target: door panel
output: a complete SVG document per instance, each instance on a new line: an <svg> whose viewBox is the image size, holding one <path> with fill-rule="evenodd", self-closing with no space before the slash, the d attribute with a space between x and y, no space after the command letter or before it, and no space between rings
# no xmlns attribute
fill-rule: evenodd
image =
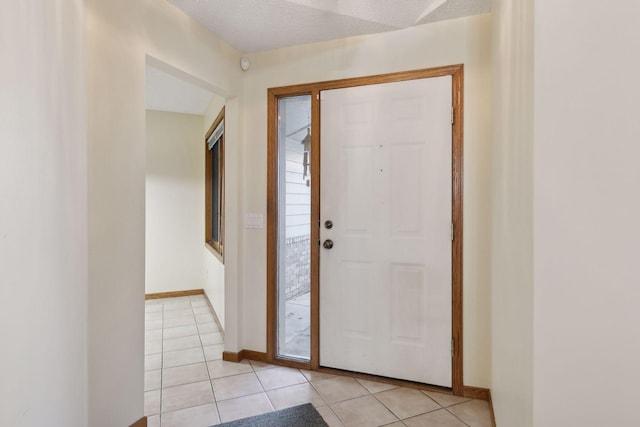
<svg viewBox="0 0 640 427"><path fill-rule="evenodd" d="M345 232L357 234L368 234L372 233L372 224L367 213L367 208L374 202L371 199L375 193L373 186L372 171L369 166L373 160L373 152L372 148L368 146L362 147L349 147L344 149L343 154L344 170L340 172L343 174L342 181L346 187L339 200L339 206L343 208L344 212L344 224Z"/></svg>
<svg viewBox="0 0 640 427"><path fill-rule="evenodd" d="M392 237L401 237L422 236L424 231L422 221L424 213L424 201L414 195L423 194L424 176L421 166L421 161L424 156L422 143L391 146L390 194L391 198L390 203L393 208L391 212L391 229Z"/></svg>
<svg viewBox="0 0 640 427"><path fill-rule="evenodd" d="M371 339L374 333L369 329L372 319L368 318L371 313L365 313L364 316L356 310L350 310L350 307L371 303L371 296L367 294L366 284L372 280L371 275L371 263L344 261L341 268L343 275L340 288L341 292L340 298L341 316L340 322L342 326L343 333L347 336L359 339Z"/></svg>
<svg viewBox="0 0 640 427"><path fill-rule="evenodd" d="M321 127L320 238L333 240L333 249L320 249L320 365L451 387L451 197L452 193L451 154L452 133L451 122L451 76L321 91ZM334 222L331 230L323 227L326 220Z"/></svg>
<svg viewBox="0 0 640 427"><path fill-rule="evenodd" d="M391 339L394 343L409 345L419 345L424 334L425 320L425 270L417 266L395 264L391 266L391 309L390 313Z"/></svg>

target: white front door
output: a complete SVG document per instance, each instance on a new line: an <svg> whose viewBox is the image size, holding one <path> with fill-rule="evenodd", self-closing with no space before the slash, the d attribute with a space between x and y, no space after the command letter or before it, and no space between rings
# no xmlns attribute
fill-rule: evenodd
<svg viewBox="0 0 640 427"><path fill-rule="evenodd" d="M451 387L452 281L451 225L452 221L452 77L445 76L432 78L321 91L321 134L320 231L321 245L333 241L333 248L320 247L320 366L330 367ZM332 221L331 229L325 222Z"/></svg>

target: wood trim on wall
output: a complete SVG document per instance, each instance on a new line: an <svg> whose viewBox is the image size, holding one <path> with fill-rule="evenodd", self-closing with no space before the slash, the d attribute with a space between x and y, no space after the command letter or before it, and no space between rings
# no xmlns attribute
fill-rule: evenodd
<svg viewBox="0 0 640 427"><path fill-rule="evenodd" d="M169 292L165 292L145 294L145 300L148 300L164 298L171 298L189 296L200 295L204 294L204 289L194 289L193 290L173 291Z"/></svg>
<svg viewBox="0 0 640 427"><path fill-rule="evenodd" d="M132 427L147 427L147 418L148 417L144 416L129 426Z"/></svg>
<svg viewBox="0 0 640 427"><path fill-rule="evenodd" d="M245 349L242 354L245 358L250 360L262 362L266 362L267 358L266 353L262 352L259 352L251 350L247 350Z"/></svg>
<svg viewBox="0 0 640 427"><path fill-rule="evenodd" d="M275 360L277 349L277 300L278 278L277 274L278 264L278 235L277 226L278 204L278 154L277 131L278 127L277 106L278 98L270 88L268 95L267 140L268 147L267 164L267 256L267 338L267 349L266 356L269 361Z"/></svg>
<svg viewBox="0 0 640 427"><path fill-rule="evenodd" d="M277 275L278 261L277 257L278 241L277 219L278 201L278 143L277 139L278 119L278 98L301 95L311 95L312 116L311 179L312 183L311 198L311 224L320 224L320 106L319 91L452 75L452 99L454 111L454 121L452 127L452 217L454 236L452 246L452 333L453 345L452 368L452 392L456 395L464 395L463 370L463 310L462 303L463 275L463 110L463 94L464 66L460 64L434 68L288 86L268 89L267 129L268 133L267 180L267 345L266 360L276 364L285 363L298 366L303 365L315 370L321 370L319 358L319 249L316 244L311 245L311 357L309 363L277 358ZM318 241L319 227L311 226L311 242Z"/></svg>
<svg viewBox="0 0 640 427"><path fill-rule="evenodd" d="M463 94L464 70L461 65L452 75L452 98L454 111L452 135L452 220L453 226L452 259L452 315L453 365L452 389L455 395L461 395L463 391L463 303L463 110Z"/></svg>
<svg viewBox="0 0 640 427"><path fill-rule="evenodd" d="M319 303L320 299L319 266L320 247L319 244L311 244L310 256L311 261L310 266L310 348L310 368L316 370L319 368L320 350L319 344L320 338L320 314ZM311 97L312 101L311 105L312 123L317 129L312 129L311 158L311 181L318 184L311 186L311 224L319 224L320 218L320 113L320 101L319 103L320 90L316 89L311 91ZM311 226L311 242L320 242L320 227Z"/></svg>
<svg viewBox="0 0 640 427"><path fill-rule="evenodd" d="M239 352L234 352L224 351L222 355L222 360L225 361L238 363L245 359L244 352L244 350L240 350Z"/></svg>
<svg viewBox="0 0 640 427"><path fill-rule="evenodd" d="M267 353L248 350L243 349L238 352L223 351L223 361L235 362L237 363L245 359L250 360L264 362L268 361Z"/></svg>
<svg viewBox="0 0 640 427"><path fill-rule="evenodd" d="M367 76L320 82L286 86L268 89L268 93L278 97L299 95L310 94L314 91L328 90L377 84L403 81L450 75L454 75L464 69L462 64L408 71Z"/></svg>
<svg viewBox="0 0 640 427"><path fill-rule="evenodd" d="M469 398L484 400L490 400L490 391L489 389L471 386L463 386L463 391L462 396Z"/></svg>

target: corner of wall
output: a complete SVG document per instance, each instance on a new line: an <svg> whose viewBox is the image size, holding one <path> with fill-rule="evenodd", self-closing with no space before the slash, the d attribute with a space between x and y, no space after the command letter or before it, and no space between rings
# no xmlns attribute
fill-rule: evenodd
<svg viewBox="0 0 640 427"><path fill-rule="evenodd" d="M494 113L493 122L492 241L492 396L497 425L532 427L533 387L533 10L533 1L502 0L493 2L493 31Z"/></svg>

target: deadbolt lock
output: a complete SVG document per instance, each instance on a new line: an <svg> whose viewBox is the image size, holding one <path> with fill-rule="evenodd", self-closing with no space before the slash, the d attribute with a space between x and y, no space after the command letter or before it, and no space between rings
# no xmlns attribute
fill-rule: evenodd
<svg viewBox="0 0 640 427"><path fill-rule="evenodd" d="M331 229L333 226L333 222L331 220L327 220L326 222L325 220L325 228L327 229Z"/></svg>

